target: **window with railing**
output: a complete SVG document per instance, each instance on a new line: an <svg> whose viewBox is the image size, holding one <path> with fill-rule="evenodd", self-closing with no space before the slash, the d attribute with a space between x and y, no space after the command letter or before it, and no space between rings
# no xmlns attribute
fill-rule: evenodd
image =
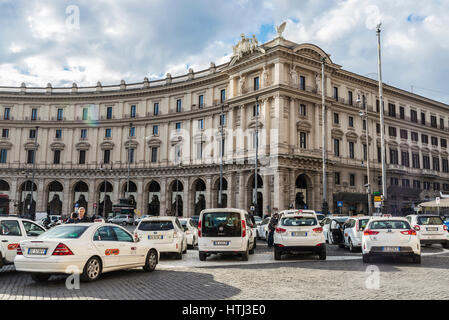
<svg viewBox="0 0 449 320"><path fill-rule="evenodd" d="M350 186L355 186L355 174L350 174L349 176Z"/></svg>
<svg viewBox="0 0 449 320"><path fill-rule="evenodd" d="M338 87L333 87L333 97L337 102L338 100L338 96L339 98L338 93Z"/></svg>
<svg viewBox="0 0 449 320"><path fill-rule="evenodd" d="M448 159L444 159L443 157L442 162L442 170L444 173L448 173L449 171L449 163Z"/></svg>
<svg viewBox="0 0 449 320"><path fill-rule="evenodd" d="M444 139L442 137L440 143L441 141L441 147L443 148L447 148L447 139Z"/></svg>
<svg viewBox="0 0 449 320"><path fill-rule="evenodd" d="M353 93L352 91L348 91L348 103L349 105L353 105Z"/></svg>
<svg viewBox="0 0 449 320"><path fill-rule="evenodd" d="M426 124L426 118L425 113L421 112L421 124L424 125Z"/></svg>
<svg viewBox="0 0 449 320"><path fill-rule="evenodd" d="M338 139L334 139L334 155L338 157L340 156L340 140Z"/></svg>

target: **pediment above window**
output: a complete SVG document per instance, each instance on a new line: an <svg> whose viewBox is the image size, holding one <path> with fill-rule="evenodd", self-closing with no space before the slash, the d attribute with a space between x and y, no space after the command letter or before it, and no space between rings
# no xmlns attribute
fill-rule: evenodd
<svg viewBox="0 0 449 320"><path fill-rule="evenodd" d="M248 128L251 129L255 129L256 127L256 121L252 120L254 121L250 121L248 125ZM258 121L258 127L259 129L264 127L262 126L264 126L262 122Z"/></svg>
<svg viewBox="0 0 449 320"><path fill-rule="evenodd" d="M335 128L333 130L332 128L331 134L332 138L339 139L340 139L344 136L344 132L342 130Z"/></svg>
<svg viewBox="0 0 449 320"><path fill-rule="evenodd" d="M400 145L394 140L390 140L389 142L388 140L388 145L392 147L397 147Z"/></svg>
<svg viewBox="0 0 449 320"><path fill-rule="evenodd" d="M400 146L401 149L404 150L408 151L409 147L410 146L406 143L401 143Z"/></svg>
<svg viewBox="0 0 449 320"><path fill-rule="evenodd" d="M27 150L35 150L36 148L35 143L33 142L29 142L24 144L24 148ZM37 149L39 148L39 144L37 144Z"/></svg>
<svg viewBox="0 0 449 320"><path fill-rule="evenodd" d="M76 144L75 147L78 150L88 150L90 148L90 144L87 142L80 142Z"/></svg>
<svg viewBox="0 0 449 320"><path fill-rule="evenodd" d="M127 149L129 148L134 149L138 147L138 142L134 140L129 140L124 143L125 148Z"/></svg>
<svg viewBox="0 0 449 320"><path fill-rule="evenodd" d="M50 149L53 150L64 150L65 148L65 144L61 142L52 142L54 143L50 144Z"/></svg>
<svg viewBox="0 0 449 320"><path fill-rule="evenodd" d="M113 142L109 141L105 141L100 144L100 148L103 150L112 150L114 148L115 144Z"/></svg>
<svg viewBox="0 0 449 320"><path fill-rule="evenodd" d="M173 146L182 142L183 140L183 139L182 135L178 134L180 135L173 135L170 140L171 145Z"/></svg>
<svg viewBox="0 0 449 320"><path fill-rule="evenodd" d="M151 138L148 142L148 146L151 147L160 147L162 143L162 141L160 139L156 138Z"/></svg>
<svg viewBox="0 0 449 320"><path fill-rule="evenodd" d="M7 141L0 141L0 149L4 149L9 150L13 147L12 143L11 143Z"/></svg>
<svg viewBox="0 0 449 320"><path fill-rule="evenodd" d="M312 125L307 121L301 120L296 123L297 129L299 131L310 132L312 128Z"/></svg>
<svg viewBox="0 0 449 320"><path fill-rule="evenodd" d="M360 137L361 142L364 144L366 144L366 134L362 134ZM369 143L371 144L372 140L371 136L368 136Z"/></svg>
<svg viewBox="0 0 449 320"><path fill-rule="evenodd" d="M358 135L354 132L350 131L346 133L346 137L348 141L356 142L358 138Z"/></svg>

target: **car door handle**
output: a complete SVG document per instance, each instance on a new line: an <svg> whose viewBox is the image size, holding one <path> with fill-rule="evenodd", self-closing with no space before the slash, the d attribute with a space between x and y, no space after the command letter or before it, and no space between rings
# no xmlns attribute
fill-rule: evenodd
<svg viewBox="0 0 449 320"><path fill-rule="evenodd" d="M2 240L2 242L6 242L7 244L8 240Z"/></svg>

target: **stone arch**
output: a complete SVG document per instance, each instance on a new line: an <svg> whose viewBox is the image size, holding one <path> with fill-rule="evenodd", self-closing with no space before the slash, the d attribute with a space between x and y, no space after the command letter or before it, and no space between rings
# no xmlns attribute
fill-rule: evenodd
<svg viewBox="0 0 449 320"><path fill-rule="evenodd" d="M200 212L206 208L206 184L204 180L200 178L198 178L193 181L190 189L191 206L193 215L199 215Z"/></svg>
<svg viewBox="0 0 449 320"><path fill-rule="evenodd" d="M87 214L88 210L88 202L90 201L89 196L89 185L85 182L81 180L74 182L72 189L72 192L74 201L72 205L72 209L74 209L76 203L79 207L83 207L87 210L85 214Z"/></svg>
<svg viewBox="0 0 449 320"><path fill-rule="evenodd" d="M161 200L161 187L159 182L154 180L152 180L152 181L148 183L145 189L145 197L143 197L147 200L145 202L146 205L145 209L147 214L152 215L159 216L160 214Z"/></svg>
<svg viewBox="0 0 449 320"><path fill-rule="evenodd" d="M303 174L298 175L295 181L295 209L301 209L310 208L313 203L312 191L313 192L312 184L312 180L307 174L301 173Z"/></svg>
<svg viewBox="0 0 449 320"><path fill-rule="evenodd" d="M96 201L99 205L98 206L98 213L100 216L107 217L113 212L112 209L113 201L112 203L113 191L113 184L110 182L106 180L107 181L102 180L98 185L96 191Z"/></svg>
<svg viewBox="0 0 449 320"><path fill-rule="evenodd" d="M224 208L229 207L228 198L228 183L227 179L223 176L222 195L222 205L220 206L218 201L219 199L220 180L219 176L213 184L213 192L214 198L213 203L213 207L222 207Z"/></svg>
<svg viewBox="0 0 449 320"><path fill-rule="evenodd" d="M64 199L64 192L63 184L56 180L49 182L46 188L45 197L47 212L53 215L62 215L62 207Z"/></svg>
<svg viewBox="0 0 449 320"><path fill-rule="evenodd" d="M137 203L138 195L138 189L136 183L131 180L129 180L129 191L128 193L127 181L126 181L122 184L121 193L121 198L126 198L126 199L130 197L133 198L135 203Z"/></svg>
<svg viewBox="0 0 449 320"><path fill-rule="evenodd" d="M9 214L9 201L10 191L10 187L8 182L4 180L0 180L0 196L1 194L0 201L0 214Z"/></svg>
<svg viewBox="0 0 449 320"><path fill-rule="evenodd" d="M35 213L37 196L37 185L30 180L26 180L20 185L19 189L20 197L19 210L19 214L23 215ZM31 200L32 197L32 202Z"/></svg>
<svg viewBox="0 0 449 320"><path fill-rule="evenodd" d="M260 174L258 174L257 177L257 206L255 206L255 215L261 216L262 218L264 205L263 192L263 180ZM247 178L247 182L246 186L247 192L248 197L246 198L248 199L247 204L248 209L249 211L250 207L255 205L254 196L256 193L255 184L254 173Z"/></svg>
<svg viewBox="0 0 449 320"><path fill-rule="evenodd" d="M184 185L182 181L178 179L174 179L169 185L169 189L168 187L169 192L170 206L169 211L170 215L175 216L183 216L184 202L183 192L184 190Z"/></svg>

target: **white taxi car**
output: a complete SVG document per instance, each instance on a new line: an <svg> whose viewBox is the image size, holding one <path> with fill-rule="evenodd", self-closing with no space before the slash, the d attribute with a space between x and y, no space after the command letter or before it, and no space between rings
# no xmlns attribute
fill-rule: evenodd
<svg viewBox="0 0 449 320"><path fill-rule="evenodd" d="M410 225L406 218L398 217L391 217L387 218L383 217L373 217L368 223L364 231L362 239L362 246L363 262L366 263L370 262L371 258L377 256L407 256L412 257L414 263L421 263L421 247L419 238L416 232Z"/></svg>
<svg viewBox="0 0 449 320"><path fill-rule="evenodd" d="M27 240L21 241L17 249L17 255L14 261L15 267L17 271L30 273L33 280L38 282L47 281L52 274L81 274L81 281L96 281L102 273L122 269L141 267L148 273L154 270L159 260L159 251L149 243L136 241L131 234L122 227L105 223L79 223L77 224L66 224L54 227L33 240Z"/></svg>
<svg viewBox="0 0 449 320"><path fill-rule="evenodd" d="M265 239L265 241L268 237L268 225L269 223L271 218L270 217L266 217L261 223L258 227L257 225L257 234L256 234L259 239Z"/></svg>
<svg viewBox="0 0 449 320"><path fill-rule="evenodd" d="M198 244L200 261L205 261L208 255L221 253L224 254L237 254L241 256L243 261L248 261L248 255L254 253L255 240L255 236L251 227L252 223L247 211L239 209L225 208L218 208L216 209L206 209L201 211L198 226L198 235L199 239Z"/></svg>
<svg viewBox="0 0 449 320"><path fill-rule="evenodd" d="M187 243L188 247L193 248L198 244L198 231L192 219L188 218L181 218L179 220L182 226L185 233L187 239Z"/></svg>
<svg viewBox="0 0 449 320"><path fill-rule="evenodd" d="M283 253L292 252L313 252L318 254L320 260L326 260L326 249L325 240L322 227L318 223L317 216L313 213L303 213L295 213L283 214L278 223L274 235L274 256L275 260L281 260Z"/></svg>
<svg viewBox="0 0 449 320"><path fill-rule="evenodd" d="M164 253L175 253L177 259L182 259L182 254L187 252L187 238L183 228L178 218L171 216L155 216L147 218L141 220L134 232L134 236L144 242L150 242L153 246L157 247L159 252Z"/></svg>
<svg viewBox="0 0 449 320"><path fill-rule="evenodd" d="M420 239L421 244L428 245L438 243L442 244L443 248L449 249L449 236L448 227L444 223L440 216L436 215L410 215L406 217L407 219L416 231Z"/></svg>
<svg viewBox="0 0 449 320"><path fill-rule="evenodd" d="M344 241L343 245L348 248L350 252L355 252L356 250L360 250L362 243L362 238L364 230L366 226L370 219L370 216L358 216L354 217L350 217L344 224L343 227L343 231Z"/></svg>
<svg viewBox="0 0 449 320"><path fill-rule="evenodd" d="M43 227L30 220L9 216L0 216L0 269L3 265L12 264L16 255L18 245L20 241L28 239L33 239L40 235L46 231Z"/></svg>

